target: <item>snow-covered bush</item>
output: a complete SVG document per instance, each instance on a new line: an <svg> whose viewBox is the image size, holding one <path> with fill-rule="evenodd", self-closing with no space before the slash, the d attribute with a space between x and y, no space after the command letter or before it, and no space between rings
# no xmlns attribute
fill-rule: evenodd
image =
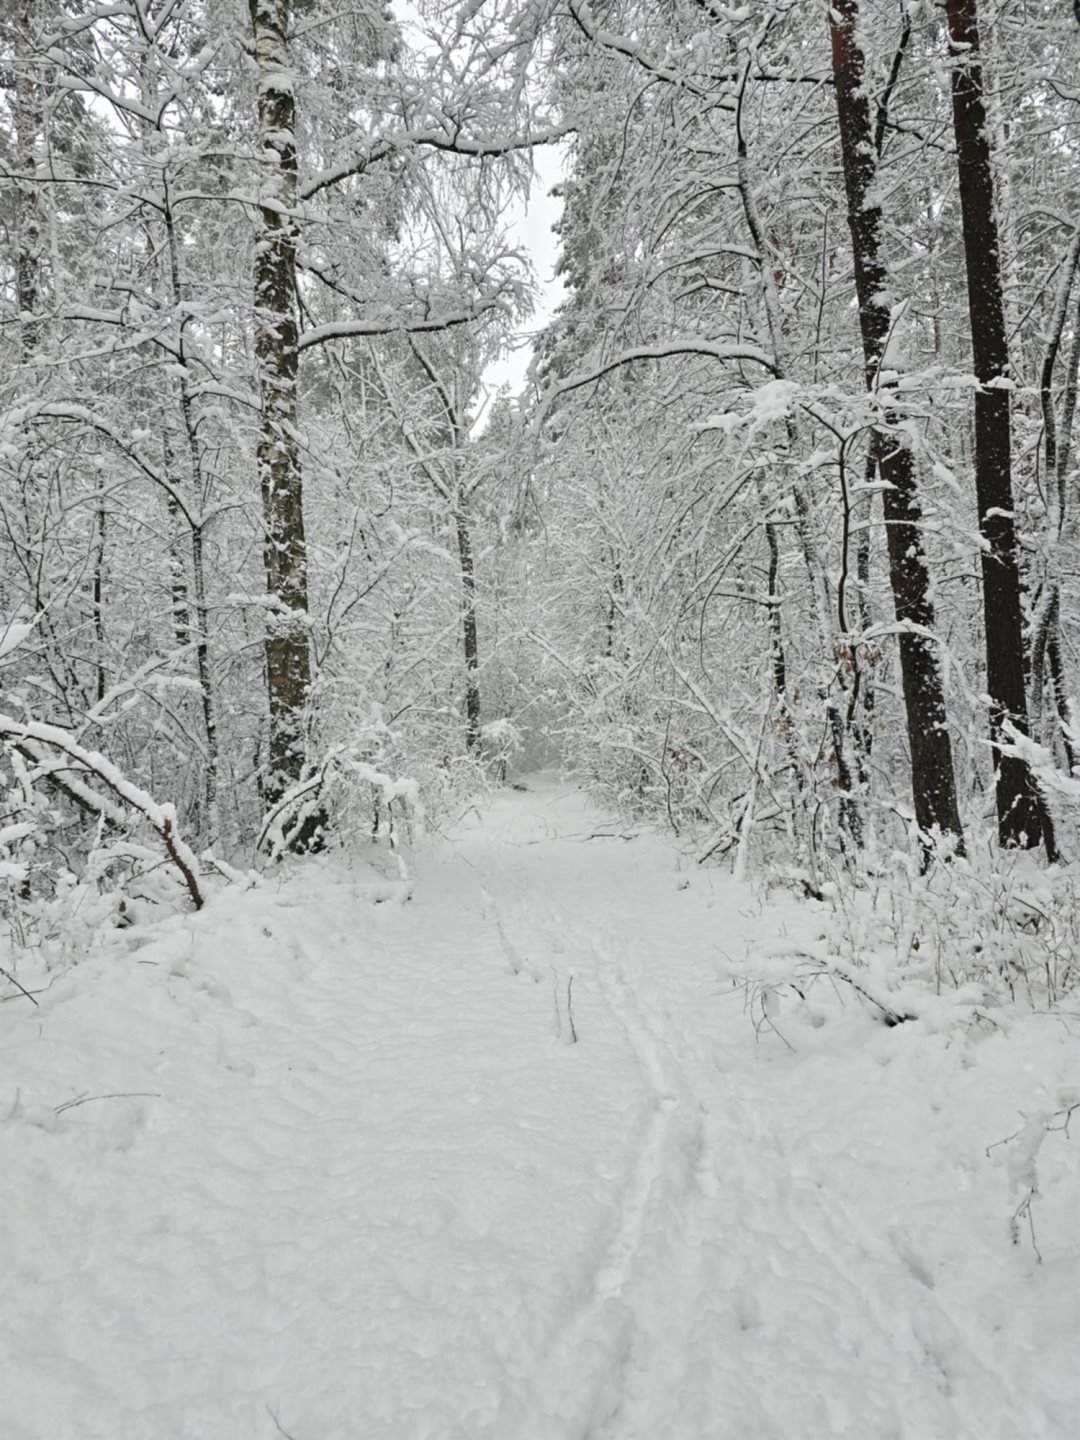
<svg viewBox="0 0 1080 1440"><path fill-rule="evenodd" d="M4 762L0 770L0 904L13 950L35 948L49 965L76 958L104 934L204 904L207 895L202 866L180 835L173 806L159 803L133 783L104 756L79 744L71 732L46 724L0 715L0 733L4 738Z"/></svg>
<svg viewBox="0 0 1080 1440"><path fill-rule="evenodd" d="M352 745L334 745L268 812L254 847L276 859L291 850L318 848L332 839L338 845L385 837L395 849L402 829L410 840L425 818L420 783L413 777L394 774L393 733L375 716L361 740Z"/></svg>
<svg viewBox="0 0 1080 1440"><path fill-rule="evenodd" d="M1053 1005L1077 986L1080 976L1080 868L1074 865L1043 868L1029 853L991 851L937 865L924 876L905 857L883 874L870 879L865 890L840 891L836 914L836 939L840 955L854 965L864 965L870 955L885 955L894 974L938 992L976 982L997 996L1022 997L1035 1006Z"/></svg>
<svg viewBox="0 0 1080 1440"><path fill-rule="evenodd" d="M1034 1009L1053 1009L1080 993L1080 864L1043 867L1028 852L1000 852L989 846L977 849L973 858L940 863L922 875L917 860L898 854L871 873L827 883L809 902L819 917L814 938L762 946L732 965L733 978L744 988L749 1010L756 1025L770 1027L782 1013L820 1024L819 1002L827 992L855 998L886 1025L926 1017L943 1026L987 1019L999 1005L1015 1002Z"/></svg>

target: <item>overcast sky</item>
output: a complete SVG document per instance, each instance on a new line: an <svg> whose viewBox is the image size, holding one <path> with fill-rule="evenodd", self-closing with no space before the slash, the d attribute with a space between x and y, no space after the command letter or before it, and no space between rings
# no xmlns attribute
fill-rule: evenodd
<svg viewBox="0 0 1080 1440"><path fill-rule="evenodd" d="M508 385L512 395L523 389L525 374L531 359L533 338L548 322L563 295L564 287L554 274L557 257L557 242L551 228L561 213L561 203L551 198L550 191L562 178L565 150L563 146L538 146L534 152L535 176L529 200L514 206L509 238L525 249L531 257L539 292L535 312L522 327L511 353L488 368L484 376L484 387L493 397L501 386ZM424 24L412 0L392 0L393 12L414 45L424 46ZM484 429L482 409L476 429Z"/></svg>
<svg viewBox="0 0 1080 1440"><path fill-rule="evenodd" d="M535 151L535 178L528 202L517 206L510 237L528 251L531 257L540 291L535 312L522 328L520 342L512 354L489 368L485 375L485 384L495 388L508 383L513 394L521 389L530 359L532 338L550 319L564 292L562 281L556 281L557 239L551 229L561 213L561 203L551 197L550 190L561 180L564 155L562 146L540 146Z"/></svg>

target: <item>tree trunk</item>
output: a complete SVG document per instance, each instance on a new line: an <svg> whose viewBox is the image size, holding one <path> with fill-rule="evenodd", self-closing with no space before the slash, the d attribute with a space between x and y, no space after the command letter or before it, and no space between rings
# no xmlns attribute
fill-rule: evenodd
<svg viewBox="0 0 1080 1440"><path fill-rule="evenodd" d="M975 397L975 478L980 534L984 543L981 556L988 690L991 701L991 741L996 745L1004 739L1007 722L1026 734L1027 726L1020 577L1017 555L1011 477L1011 438L1008 357L999 238L994 206L993 180L980 56L977 0L946 0L952 66L952 95L974 370L981 385ZM1033 848L1044 838L1044 809L1027 765L1017 757L995 753L998 838L1002 845Z"/></svg>
<svg viewBox="0 0 1080 1440"><path fill-rule="evenodd" d="M393 397L393 389L384 381L384 387L407 442L427 475L436 494L448 504L453 518L458 547L461 593L462 641L465 670L465 740L467 753L478 751L481 735L481 696L479 676L479 647L476 598L475 560L468 514L469 498L475 486L464 483L461 470L468 434L468 426L457 399L454 381L446 383L414 336L409 337L410 350L429 381L443 411L445 429L439 438L450 456L449 475L443 473L421 450L404 413Z"/></svg>
<svg viewBox="0 0 1080 1440"><path fill-rule="evenodd" d="M259 86L258 117L262 168L255 266L255 347L260 389L261 425L257 450L264 528L264 563L270 612L265 646L269 713L269 776L265 794L271 805L301 777L305 755L304 714L312 677L308 629L307 561L302 499L302 477L296 430L298 361L296 303L296 242L297 158L294 133L295 107L288 41L290 0L250 0Z"/></svg>
<svg viewBox="0 0 1080 1440"><path fill-rule="evenodd" d="M105 655L104 592L106 567L107 518L105 488L99 481L95 498L94 520L95 526L95 544L92 586L92 610L95 647L95 701L99 706L105 697L107 686Z"/></svg>
<svg viewBox="0 0 1080 1440"><path fill-rule="evenodd" d="M1066 257L1048 335L1040 379L1040 395L1043 424L1044 481L1047 506L1047 534L1044 542L1045 588L1031 626L1029 666L1030 680L1029 719L1034 737L1044 742L1044 679L1049 674L1055 707L1070 770L1076 761L1069 735L1070 722L1060 636L1060 583L1057 551L1067 523L1067 464L1060 463L1056 412L1053 391L1054 371L1064 332L1071 292L1080 264L1080 228L1076 230ZM1068 447L1075 401L1075 390L1069 391L1067 380L1064 446Z"/></svg>
<svg viewBox="0 0 1080 1440"><path fill-rule="evenodd" d="M192 392L192 364L186 334L190 318L184 311L184 290L180 271L181 242L177 231L168 176L163 175L163 218L166 231L171 292L179 323L177 346L180 369L179 386L180 411L188 452L190 471L189 521L191 533L192 568L196 633L196 663L206 744L206 761L203 789L206 830L215 839L219 838L218 787L220 762L215 697L209 651L209 617L204 558L204 506L206 502L206 487L203 472L203 459Z"/></svg>
<svg viewBox="0 0 1080 1440"><path fill-rule="evenodd" d="M773 371L777 378L788 378L791 372L773 265L753 190L748 149L742 127L745 88L750 72L745 66L736 108L737 182L747 228L754 251L766 326L773 355ZM812 508L800 481L794 474L790 485L795 507L795 526L808 575L824 656L837 655L836 637L832 619L828 577L815 540ZM837 787L840 793L841 833L847 832L856 849L861 848L864 840L862 821L851 788L851 768L846 757L844 724L840 717L848 706L838 706L825 689L821 691L833 743ZM796 434L793 420L787 419L788 451L794 455ZM841 665L836 667L835 680L842 692L847 690Z"/></svg>
<svg viewBox="0 0 1080 1440"><path fill-rule="evenodd" d="M461 599L465 672L466 749L471 753L477 751L481 736L481 699L479 683L479 655L476 602L475 568L471 536L463 498L459 496L455 507L454 516L459 555L462 595Z"/></svg>
<svg viewBox="0 0 1080 1440"><path fill-rule="evenodd" d="M14 216L16 235L15 275L21 356L24 361L32 359L39 341L38 324L34 317L39 301L42 232L39 189L32 179L22 178L16 183ZM14 80L14 105L16 170L20 177L32 177L36 168L36 152L42 129L41 92L32 67L37 44L34 25L36 0L18 0L15 20L17 64Z"/></svg>
<svg viewBox="0 0 1080 1440"><path fill-rule="evenodd" d="M861 673L861 720L858 725L856 738L859 754L861 784L868 789L870 781L869 770L873 747L876 698L874 667L878 656L876 652L864 658L867 662ZM860 632L864 634L869 631L872 621L869 593L871 573L871 535L870 522L868 518L859 525L856 543L856 589ZM869 489L877 480L877 461L871 446L866 463L866 483Z"/></svg>
<svg viewBox="0 0 1080 1440"><path fill-rule="evenodd" d="M899 649L910 748L915 816L925 846L935 830L963 844L943 686L932 635L935 623L928 570L922 547L921 514L912 450L899 436L896 413L889 404L888 391L879 385L879 371L889 336L891 315L887 301L888 279L882 254L882 211L876 195L878 160L864 76L864 57L856 36L859 0L834 0L829 14L833 68L862 343L868 388L882 397L881 426L874 431L872 445L882 480L890 576L897 621L900 626Z"/></svg>

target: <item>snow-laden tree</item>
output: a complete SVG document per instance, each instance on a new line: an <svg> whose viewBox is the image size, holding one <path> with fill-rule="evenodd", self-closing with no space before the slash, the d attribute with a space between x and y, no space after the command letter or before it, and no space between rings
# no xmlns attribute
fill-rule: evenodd
<svg viewBox="0 0 1080 1440"><path fill-rule="evenodd" d="M699 626L698 675L671 673L671 691L705 683L709 697L729 696L734 647L771 660L773 719L760 748L774 775L787 749L794 794L810 783L855 843L885 805L913 815L928 846L935 831L960 841L959 800L996 777L1002 843L1030 843L1043 829L1024 820L1017 798L1032 795L1024 766L986 745L1021 700L1000 676L1023 674L1030 651L1051 677L1052 703L1068 689L1060 643L1048 654L1061 590L1037 577L1035 623L1022 633L1018 603L1005 627L993 606L1009 568L992 548L1012 502L978 501L975 409L1013 407L1026 440L1017 464L1020 512L1037 533L1020 535L1019 550L1061 557L1058 540L1048 541L1032 460L1040 420L1035 378L1049 353L1039 330L1063 312L1052 281L1063 260L1040 182L1067 194L1076 177L1064 134L1061 40L1068 17L1051 7L982 6L989 35L984 66L988 161L981 188L1000 216L1002 282L1011 323L1013 377L988 385L968 346L970 317L989 294L976 277L968 310L961 189L954 149L953 78L972 73L972 59L958 62L941 16L925 5L702 7L572 3L563 37L563 101L580 116L565 193L563 263L571 295L543 343L539 411L553 442L550 464L576 471L586 461L561 438L636 393L626 425L640 424L637 453L658 454L654 436L667 432L676 466L658 465L647 481L661 495L679 494L685 442L704 425L738 452L716 458L718 477L757 462L741 555L755 557L762 604L729 627L727 653L707 653ZM705 529L695 537L705 559L728 563ZM639 485L630 485L614 505L637 507ZM910 764L912 811L896 780ZM739 783L729 812L735 825L746 801ZM653 742L651 766L660 773L662 748ZM903 707L893 706L897 660Z"/></svg>
<svg viewBox="0 0 1080 1440"><path fill-rule="evenodd" d="M24 669L41 659L51 682L22 695L31 710L83 732L105 729L123 764L167 787L206 835L248 831L259 803L275 803L335 737L315 710L331 612L341 599L336 555L328 578L312 571L311 516L343 500L359 540L372 533L362 515L395 451L378 425L334 412L354 396L375 336L416 357L441 334L461 333L464 355L499 314L518 313L527 293L521 263L487 238L510 186L526 184L530 146L554 131L528 64L541 18L530 9L472 7L436 19L412 49L377 5L234 4L227 0L67 9L28 1L3 41L11 75L3 166L18 222L10 234L6 341L19 363L4 399L6 536L24 577L7 600L10 614L35 618ZM440 189L471 194L455 266L431 263ZM351 560L376 572L344 583L374 597L380 561L358 544ZM463 397L469 386L454 370L446 380ZM401 537L416 528L398 515Z"/></svg>

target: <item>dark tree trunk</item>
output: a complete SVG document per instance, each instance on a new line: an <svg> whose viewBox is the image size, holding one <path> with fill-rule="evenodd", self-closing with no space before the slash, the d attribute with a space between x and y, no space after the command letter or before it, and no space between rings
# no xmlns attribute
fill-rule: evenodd
<svg viewBox="0 0 1080 1440"><path fill-rule="evenodd" d="M859 752L860 780L864 787L869 785L869 767L873 748L876 696L873 666L878 658L876 653L866 657L867 662L861 673L861 717L856 738ZM871 535L869 523L865 523L858 530L856 548L857 599L860 631L865 634L870 628L872 621L869 594L871 571ZM877 463L871 447L866 464L866 484L871 488L877 480Z"/></svg>
<svg viewBox="0 0 1080 1440"><path fill-rule="evenodd" d="M1071 292L1080 264L1080 231L1078 227L1065 260L1040 377L1040 396L1043 421L1044 477L1047 506L1046 565L1045 588L1031 627L1029 717L1033 732L1040 741L1044 738L1044 679L1049 677L1055 711L1071 773L1077 760L1070 736L1071 721L1060 635L1060 583L1056 552L1067 520L1067 457L1075 408L1075 379L1071 371L1074 362L1075 340L1070 352L1070 373L1067 377L1062 437L1060 448L1053 390L1055 366L1062 342Z"/></svg>
<svg viewBox="0 0 1080 1440"><path fill-rule="evenodd" d="M105 641L104 596L106 563L107 519L104 487L99 483L95 503L95 548L92 587L92 609L95 645L95 668L96 672L95 695L96 703L100 705L107 691L107 678L105 662Z"/></svg>
<svg viewBox="0 0 1080 1440"><path fill-rule="evenodd" d="M1004 739L1006 723L1027 732L1021 593L1012 496L1010 400L1007 382L1008 357L999 238L994 205L993 179L980 54L977 0L946 0L952 66L952 95L974 370L981 385L975 397L975 477L980 534L984 542L981 558L988 689L991 701L991 740L995 745ZM1044 837L1044 808L1027 765L1018 757L996 754L996 792L999 840L1002 845L1032 848Z"/></svg>
<svg viewBox="0 0 1080 1440"><path fill-rule="evenodd" d="M786 659L783 641L781 602L779 587L780 551L775 524L767 520L764 527L769 559L768 564L768 601L769 611L770 659L774 691L782 712L786 718L787 704L786 673Z"/></svg>
<svg viewBox="0 0 1080 1440"><path fill-rule="evenodd" d="M936 830L963 843L942 679L932 636L935 624L928 571L922 547L921 518L913 454L900 435L887 388L879 385L879 371L889 335L891 316L885 297L889 286L882 253L882 212L874 191L878 162L871 113L864 81L864 58L856 37L859 0L833 0L830 16L833 72L844 166L848 219L852 242L861 333L868 387L877 390L883 401L881 425L873 434L874 457L885 487L883 494L891 582L897 620L901 628L899 647L912 770L912 785L916 820L924 841Z"/></svg>
<svg viewBox="0 0 1080 1440"><path fill-rule="evenodd" d="M481 736L481 700L479 682L479 652L477 622L475 570L472 542L463 500L460 496L454 514L458 547L462 590L462 626L465 675L466 748L470 753L477 750Z"/></svg>
<svg viewBox="0 0 1080 1440"><path fill-rule="evenodd" d="M250 0L259 86L258 115L261 165L259 223L255 265L255 347L260 383L261 425L257 451L264 525L264 564L271 611L265 645L270 733L267 799L272 804L301 776L305 755L304 714L312 675L308 631L307 562L299 449L296 435L298 348L296 305L296 238L297 156L294 137L295 109L288 39L290 0Z"/></svg>
<svg viewBox="0 0 1080 1440"><path fill-rule="evenodd" d="M30 360L38 347L39 329L35 315L39 303L42 234L39 188L32 179L22 178L16 183L14 215L16 236L15 274L17 308L19 313L20 343L23 361ZM36 151L43 127L41 91L33 69L34 57L39 48L35 23L36 0L18 0L15 21L17 67L14 82L14 104L16 168L21 177L32 177L36 167Z"/></svg>
<svg viewBox="0 0 1080 1440"><path fill-rule="evenodd" d="M1071 775L1080 777L1080 760L1074 740L1073 717L1067 691L1064 662L1061 650L1059 614L1056 610L1047 643L1047 659L1056 710L1061 728L1061 737L1068 770Z"/></svg>

